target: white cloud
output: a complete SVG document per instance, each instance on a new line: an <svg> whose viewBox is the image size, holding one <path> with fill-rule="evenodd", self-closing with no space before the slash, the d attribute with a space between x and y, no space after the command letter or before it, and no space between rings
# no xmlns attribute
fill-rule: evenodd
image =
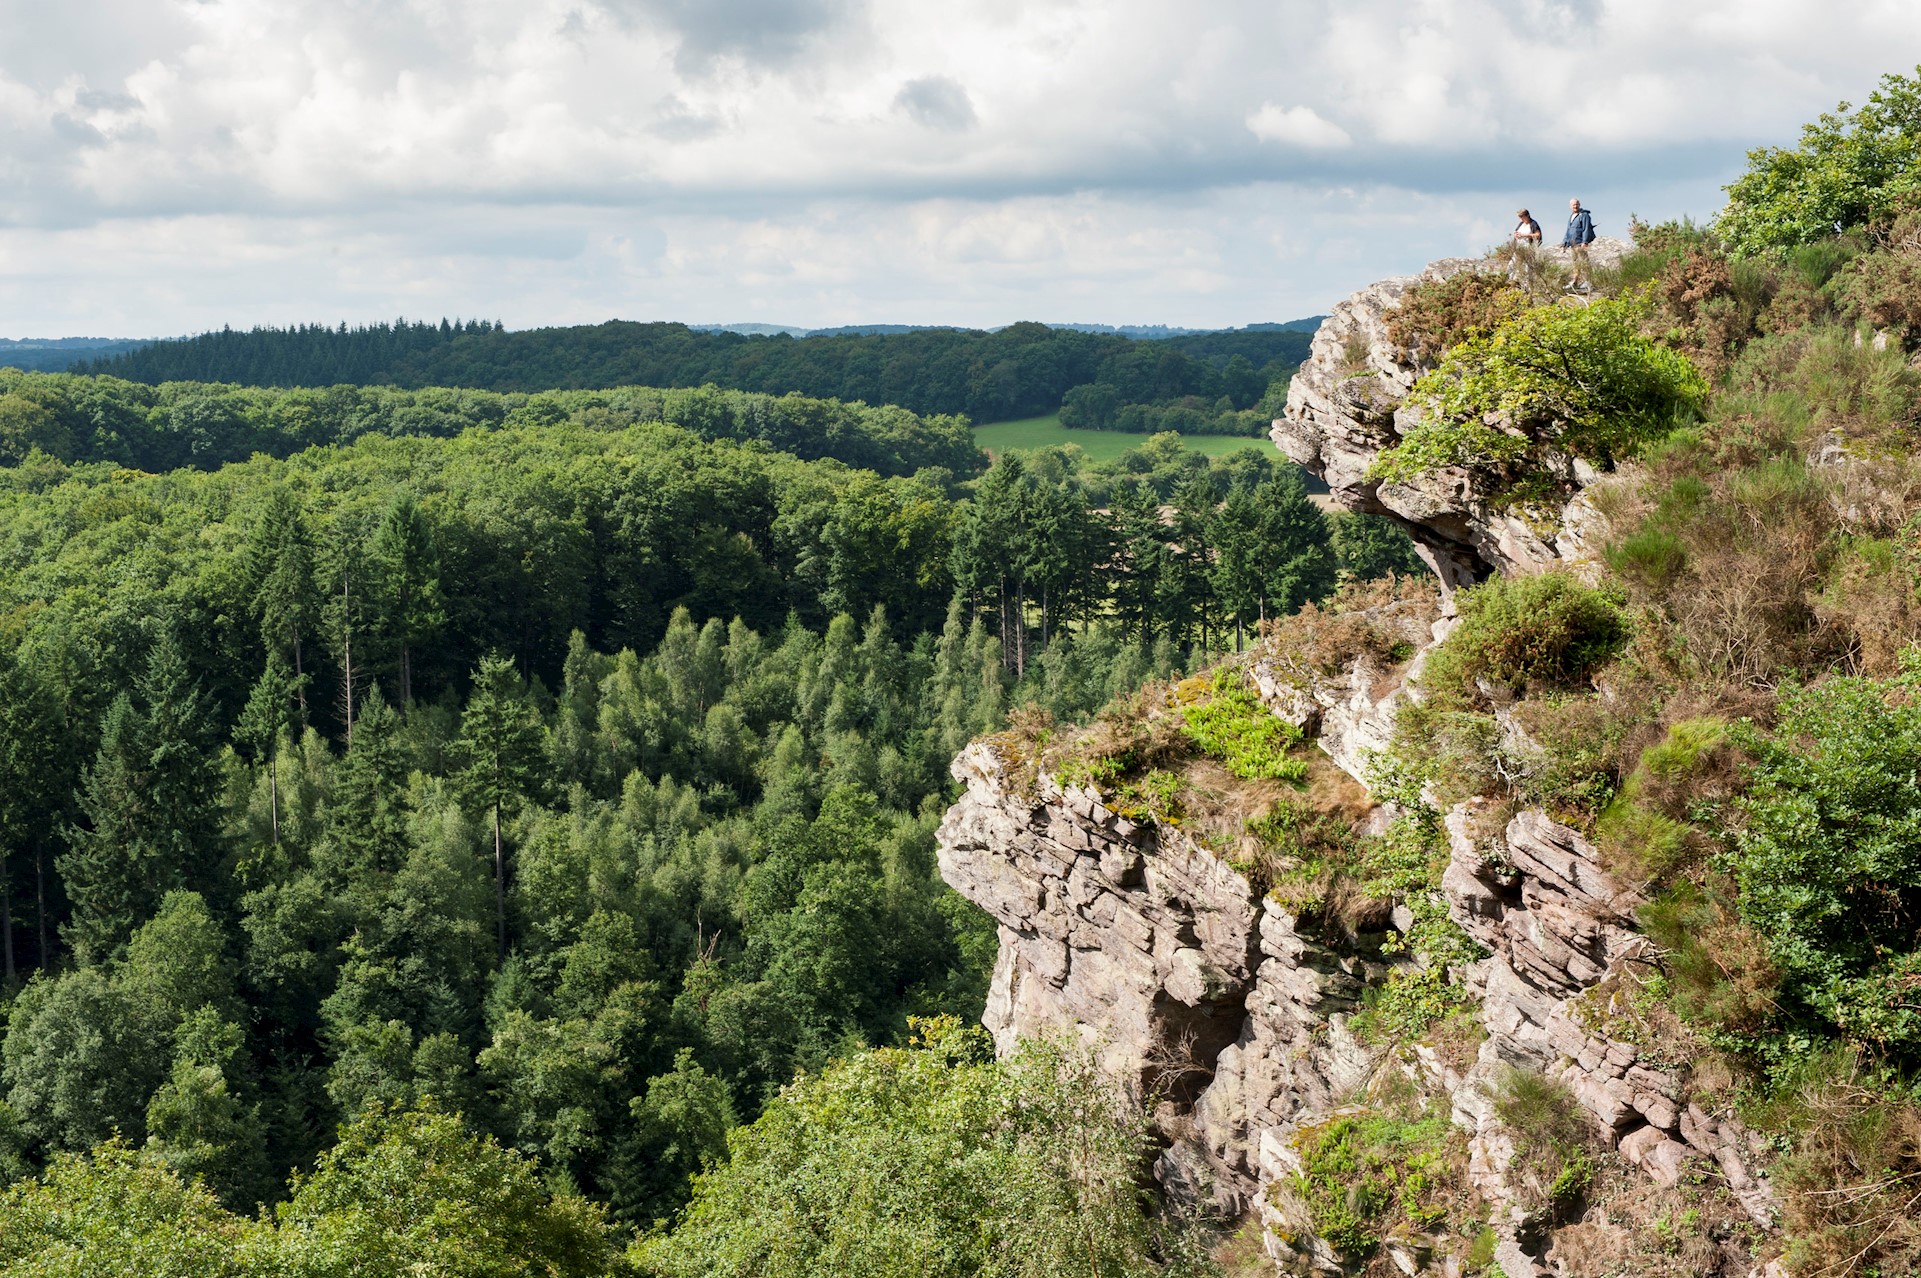
<svg viewBox="0 0 1921 1278"><path fill-rule="evenodd" d="M172 332L214 323L462 311L524 324L630 315L1002 323L1020 316L1203 323L1289 317L1425 254L1474 248L1499 234L1487 216L1580 194L1618 228L1629 213L1711 215L1748 146L1794 140L1800 122L1921 59L1911 0L1694 0L1222 0L1198 8L1148 0L552 0L98 0L82 7L0 0L0 298L15 334Z"/></svg>
<svg viewBox="0 0 1921 1278"><path fill-rule="evenodd" d="M1307 106L1282 107L1268 101L1246 119L1247 128L1260 140L1314 149L1338 149L1351 145L1352 139L1346 131Z"/></svg>

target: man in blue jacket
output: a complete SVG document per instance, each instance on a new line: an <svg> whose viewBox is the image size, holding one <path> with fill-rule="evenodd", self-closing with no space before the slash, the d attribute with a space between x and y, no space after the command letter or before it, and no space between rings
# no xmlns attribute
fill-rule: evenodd
<svg viewBox="0 0 1921 1278"><path fill-rule="evenodd" d="M1589 270L1589 246L1596 237L1591 216L1578 199L1570 200L1570 216L1564 236L1563 247L1569 249L1573 268L1573 279L1568 287L1570 291L1577 289L1587 291L1591 289Z"/></svg>

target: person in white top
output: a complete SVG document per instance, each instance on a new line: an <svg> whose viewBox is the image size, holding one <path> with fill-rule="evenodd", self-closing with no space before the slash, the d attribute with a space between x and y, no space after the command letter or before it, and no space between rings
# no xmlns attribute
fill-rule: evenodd
<svg viewBox="0 0 1921 1278"><path fill-rule="evenodd" d="M1527 208L1517 210L1518 223L1511 237L1512 241L1519 246L1531 248L1539 246L1542 240L1542 231L1538 222L1532 218Z"/></svg>

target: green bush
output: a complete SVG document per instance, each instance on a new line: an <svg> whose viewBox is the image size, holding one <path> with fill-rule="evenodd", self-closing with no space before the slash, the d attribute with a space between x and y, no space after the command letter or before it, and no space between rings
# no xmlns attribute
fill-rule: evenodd
<svg viewBox="0 0 1921 1278"><path fill-rule="evenodd" d="M636 1254L643 1267L662 1278L809 1278L828 1274L849 1278L1045 1278L1068 1273L1169 1276L1189 1272L1185 1262L1159 1263L1179 1248L1178 1230L1155 1230L1139 1178L1149 1148L1143 1120L1089 1059L1062 1049L1032 1044L1007 1062L995 1061L984 1033L947 1018L919 1024L913 1045L858 1053L786 1088L755 1123L732 1132L730 1161L698 1178L693 1202L673 1231L641 1242Z"/></svg>
<svg viewBox="0 0 1921 1278"><path fill-rule="evenodd" d="M1515 467L1545 444L1605 466L1658 438L1702 409L1708 385L1685 356L1652 343L1641 331L1652 304L1645 292L1577 307L1550 306L1530 310L1456 346L1438 368L1417 381L1406 402L1420 417L1398 444L1377 456L1368 477L1398 483L1447 466Z"/></svg>
<svg viewBox="0 0 1921 1278"><path fill-rule="evenodd" d="M1306 779L1307 763L1289 757L1289 751L1302 740L1299 730L1278 716L1261 701L1238 671L1224 667L1216 675L1209 690L1200 698L1181 705L1187 737L1205 753L1219 760L1235 776L1249 780L1270 779L1300 782Z"/></svg>
<svg viewBox="0 0 1921 1278"><path fill-rule="evenodd" d="M1921 899L1921 698L1921 673L1911 655L1908 671L1894 681L1838 677L1783 696L1779 724L1772 733L1744 727L1742 743L1753 757L1749 787L1737 804L1739 816L1729 868L1739 887L1739 915L1767 944L1769 957L1782 973L1782 1001L1799 1017L1921 1057L1908 1020L1888 1004L1915 1000L1915 902Z"/></svg>
<svg viewBox="0 0 1921 1278"><path fill-rule="evenodd" d="M1497 577L1459 596L1460 626L1432 656L1422 679L1423 686L1438 695L1470 695L1477 681L1485 680L1520 691L1530 685L1569 688L1580 685L1594 669L1616 656L1630 635L1629 622L1616 595L1608 589L1588 587L1567 573L1552 572L1528 577Z"/></svg>
<svg viewBox="0 0 1921 1278"><path fill-rule="evenodd" d="M1716 222L1716 230L1734 253L1748 255L1788 249L1832 238L1839 231L1878 227L1890 221L1904 200L1921 191L1921 68L1916 77L1888 74L1859 110L1845 102L1805 127L1799 148L1759 148L1749 153L1747 170L1727 188L1729 200Z"/></svg>
<svg viewBox="0 0 1921 1278"><path fill-rule="evenodd" d="M1354 1017L1352 1028L1361 1040L1377 1044L1396 1044L1416 1041L1427 1035L1435 1023L1473 1004L1468 992L1450 981L1444 969L1429 967L1403 967L1392 970L1383 984L1367 988L1363 1009Z"/></svg>
<svg viewBox="0 0 1921 1278"><path fill-rule="evenodd" d="M1408 1113L1375 1111L1344 1115L1302 1130L1296 1137L1302 1168L1294 1187L1308 1209L1315 1233L1352 1262L1372 1256L1388 1233L1402 1224L1430 1232L1448 1221L1460 1163L1464 1161L1463 1138L1441 1110Z"/></svg>
<svg viewBox="0 0 1921 1278"><path fill-rule="evenodd" d="M1773 733L1745 732L1754 761L1750 788L1739 804L1744 819L1736 835L1743 913L1772 942L1783 968L1819 985L1866 970L1891 943L1911 947L1915 938L1906 895L1921 891L1921 703L1914 698L1917 677L1911 674L1890 682L1838 677L1784 696L1779 725Z"/></svg>
<svg viewBox="0 0 1921 1278"><path fill-rule="evenodd" d="M295 1176L289 1200L254 1218L227 1212L204 1185L181 1176L161 1160L114 1140L87 1155L57 1155L42 1179L22 1181L0 1195L0 1273L12 1278L384 1278L619 1278L630 1273L599 1207L542 1183L535 1164L491 1139L469 1135L458 1116L430 1111L387 1111L375 1105L341 1131L339 1143L308 1174Z"/></svg>

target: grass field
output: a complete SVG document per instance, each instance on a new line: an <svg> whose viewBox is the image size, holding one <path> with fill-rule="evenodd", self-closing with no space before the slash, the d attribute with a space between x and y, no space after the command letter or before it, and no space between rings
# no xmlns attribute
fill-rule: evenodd
<svg viewBox="0 0 1921 1278"><path fill-rule="evenodd" d="M1091 461L1101 462L1113 459L1145 442L1149 436L1118 432L1071 429L1061 425L1056 414L1043 417L989 424L974 428L974 436L979 446L992 452L1023 450L1072 443L1080 446ZM1251 447L1273 448L1266 438L1199 435L1182 437L1187 446L1211 456Z"/></svg>

